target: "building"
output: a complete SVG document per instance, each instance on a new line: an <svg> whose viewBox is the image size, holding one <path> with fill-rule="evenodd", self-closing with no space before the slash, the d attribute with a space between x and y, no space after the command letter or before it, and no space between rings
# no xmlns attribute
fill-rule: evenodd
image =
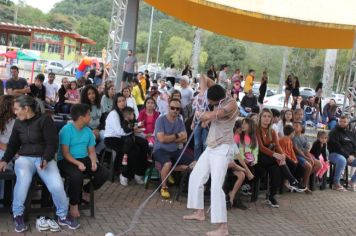
<svg viewBox="0 0 356 236"><path fill-rule="evenodd" d="M66 30L26 25L9 23L5 22L0 22L0 45L10 46L10 35L21 35L29 37L29 48L27 49L35 50L40 52L40 58L44 60L56 60L73 61L77 59L76 55L82 55L82 48L83 44L87 44L94 45L96 42L75 32Z"/></svg>

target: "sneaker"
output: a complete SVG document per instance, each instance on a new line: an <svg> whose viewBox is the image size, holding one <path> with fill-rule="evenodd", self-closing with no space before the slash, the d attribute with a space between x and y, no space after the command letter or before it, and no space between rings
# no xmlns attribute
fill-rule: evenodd
<svg viewBox="0 0 356 236"><path fill-rule="evenodd" d="M293 191L300 192L298 193L306 191L307 189L306 187L297 181L295 180L294 182L290 184L290 190Z"/></svg>
<svg viewBox="0 0 356 236"><path fill-rule="evenodd" d="M124 156L123 154L122 165L125 166L128 164L128 157L126 153Z"/></svg>
<svg viewBox="0 0 356 236"><path fill-rule="evenodd" d="M273 208L279 208L279 205L277 201L274 196L270 196L267 201L268 204Z"/></svg>
<svg viewBox="0 0 356 236"><path fill-rule="evenodd" d="M36 222L36 228L39 232L44 231L46 231L50 229L50 227L46 218L47 217L42 216L38 216L40 217L37 217Z"/></svg>
<svg viewBox="0 0 356 236"><path fill-rule="evenodd" d="M80 225L77 220L76 220L69 215L64 218L58 218L58 224L61 226L68 226L68 228L74 230L79 228L80 226Z"/></svg>
<svg viewBox="0 0 356 236"><path fill-rule="evenodd" d="M24 221L24 219L23 215L17 215L19 216L15 216L14 219L15 228L15 232L20 233L28 230L28 228Z"/></svg>
<svg viewBox="0 0 356 236"><path fill-rule="evenodd" d="M167 199L171 198L170 197L170 194L167 187L162 187L160 191L162 198Z"/></svg>
<svg viewBox="0 0 356 236"><path fill-rule="evenodd" d="M60 227L55 220L54 220L50 218L46 217L47 223L50 228L50 231L53 232L59 232L61 228Z"/></svg>
<svg viewBox="0 0 356 236"><path fill-rule="evenodd" d="M134 178L137 184L141 185L144 184L144 180L143 176L141 176L135 175Z"/></svg>
<svg viewBox="0 0 356 236"><path fill-rule="evenodd" d="M351 181L350 179L349 184L350 186L352 191L356 192L356 183Z"/></svg>
<svg viewBox="0 0 356 236"><path fill-rule="evenodd" d="M172 185L176 184L175 183L174 177L171 175L170 175L167 180L168 180L168 183Z"/></svg>
<svg viewBox="0 0 356 236"><path fill-rule="evenodd" d="M128 186L128 178L124 177L121 173L119 177L120 183L120 184L124 186Z"/></svg>

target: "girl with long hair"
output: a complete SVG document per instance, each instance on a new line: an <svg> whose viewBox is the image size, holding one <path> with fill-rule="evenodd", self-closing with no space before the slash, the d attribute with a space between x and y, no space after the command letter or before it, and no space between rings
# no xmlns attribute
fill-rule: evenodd
<svg viewBox="0 0 356 236"><path fill-rule="evenodd" d="M280 185L281 181L281 173L285 178L289 180L290 184L290 189L300 192L305 191L305 187L300 185L299 183L291 173L286 163L286 157L281 148L279 144L278 139L276 132L272 129L272 119L273 115L270 109L265 108L261 111L257 128L257 137L259 150L258 157L258 166L265 170L269 173L270 179L270 187L269 191L268 202L271 207L278 208L279 205L275 197L277 190Z"/></svg>
<svg viewBox="0 0 356 236"><path fill-rule="evenodd" d="M293 123L293 111L289 109L288 109L284 111L282 115L282 119L278 122L277 127L278 133L278 137L280 138L284 136L283 129L286 125L292 125Z"/></svg>
<svg viewBox="0 0 356 236"><path fill-rule="evenodd" d="M0 160L1 160L7 147L15 121L16 117L16 116L13 110L14 101L14 97L10 95L4 95L0 96ZM0 179L0 199L3 199L4 195L4 181ZM8 166L8 169L12 169L12 166Z"/></svg>
<svg viewBox="0 0 356 236"><path fill-rule="evenodd" d="M93 134L94 134L97 140L100 136L99 131L100 121L102 114L100 100L99 92L98 91L95 87L91 85L86 85L83 89L81 93L81 103L89 105L90 109L90 115L91 119L89 125L89 127L93 130Z"/></svg>
<svg viewBox="0 0 356 236"><path fill-rule="evenodd" d="M135 112L135 116L138 117L139 113L139 111L135 100L132 96L131 93L131 89L130 87L126 87L122 89L122 93L126 99L126 105L129 107L133 108Z"/></svg>
<svg viewBox="0 0 356 236"><path fill-rule="evenodd" d="M142 124L143 129L144 127L144 132L146 139L148 142L149 146L153 147L153 146L155 142L154 137L155 123L159 116L159 112L155 111L157 106L155 100L150 97L145 100L144 107L140 112L138 117L138 121L143 123Z"/></svg>
<svg viewBox="0 0 356 236"><path fill-rule="evenodd" d="M107 147L116 151L117 152L117 156L115 164L116 168L117 168L124 153L122 147L124 143L124 136L132 135L130 133L126 133L123 129L124 116L122 112L126 106L126 99L124 95L120 93L117 93L114 98L113 106L113 110L109 113L106 120L104 138L104 142ZM135 141L134 148L131 148L127 154L128 154L127 166L123 170L120 176L120 181L121 185L126 186L128 185L128 180L132 178L139 184L143 184L143 177L145 173L146 165L146 160L148 152L148 142L143 138L135 135ZM138 127L134 127L134 134L138 133L141 131Z"/></svg>

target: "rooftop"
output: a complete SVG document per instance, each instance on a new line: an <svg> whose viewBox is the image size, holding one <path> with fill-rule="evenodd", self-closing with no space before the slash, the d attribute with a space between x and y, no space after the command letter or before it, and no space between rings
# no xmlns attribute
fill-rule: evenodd
<svg viewBox="0 0 356 236"><path fill-rule="evenodd" d="M74 31L70 31L66 30L51 28L39 26L35 26L19 24L4 22L0 22L0 32L8 33L13 34L30 36L32 31L44 33L58 34L76 39L76 41L80 42L80 43L93 45L97 43L93 40L89 38L83 36Z"/></svg>

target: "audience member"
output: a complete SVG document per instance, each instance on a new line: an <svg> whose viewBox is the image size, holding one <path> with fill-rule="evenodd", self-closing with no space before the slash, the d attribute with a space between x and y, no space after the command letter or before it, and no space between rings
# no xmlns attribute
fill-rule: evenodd
<svg viewBox="0 0 356 236"><path fill-rule="evenodd" d="M30 93L31 91L26 80L26 79L19 77L19 70L17 66L11 66L10 70L11 76L11 77L6 83L6 91L8 95L18 96Z"/></svg>
<svg viewBox="0 0 356 236"><path fill-rule="evenodd" d="M95 190L99 189L105 182L108 178L109 174L107 170L101 166L98 162L95 150L95 138L91 130L88 126L90 122L90 107L86 104L74 104L71 109L71 116L73 120L73 123L69 123L62 128L59 133L59 146L57 159L59 168L62 174L67 178L68 184L68 191L70 206L70 215L75 218L80 216L78 205L83 201L89 203L90 199L90 183L88 182L83 186L84 173L92 176L93 185ZM82 199L80 198L83 189Z"/></svg>
<svg viewBox="0 0 356 236"><path fill-rule="evenodd" d="M17 117L3 158L0 162L0 171L4 171L11 160L18 154L19 156L15 162L15 171L17 179L15 186L13 196L12 211L14 218L15 232L25 232L28 228L24 221L24 205L32 180L33 175L37 173L44 183L52 195L53 200L57 210L56 213L58 217L58 224L62 226L66 225L71 229L77 229L80 225L68 215L68 202L61 177L56 163L54 159L58 144L58 135L53 121L49 116L39 113L39 104L30 96L26 95L22 95L15 100L14 111Z"/></svg>

